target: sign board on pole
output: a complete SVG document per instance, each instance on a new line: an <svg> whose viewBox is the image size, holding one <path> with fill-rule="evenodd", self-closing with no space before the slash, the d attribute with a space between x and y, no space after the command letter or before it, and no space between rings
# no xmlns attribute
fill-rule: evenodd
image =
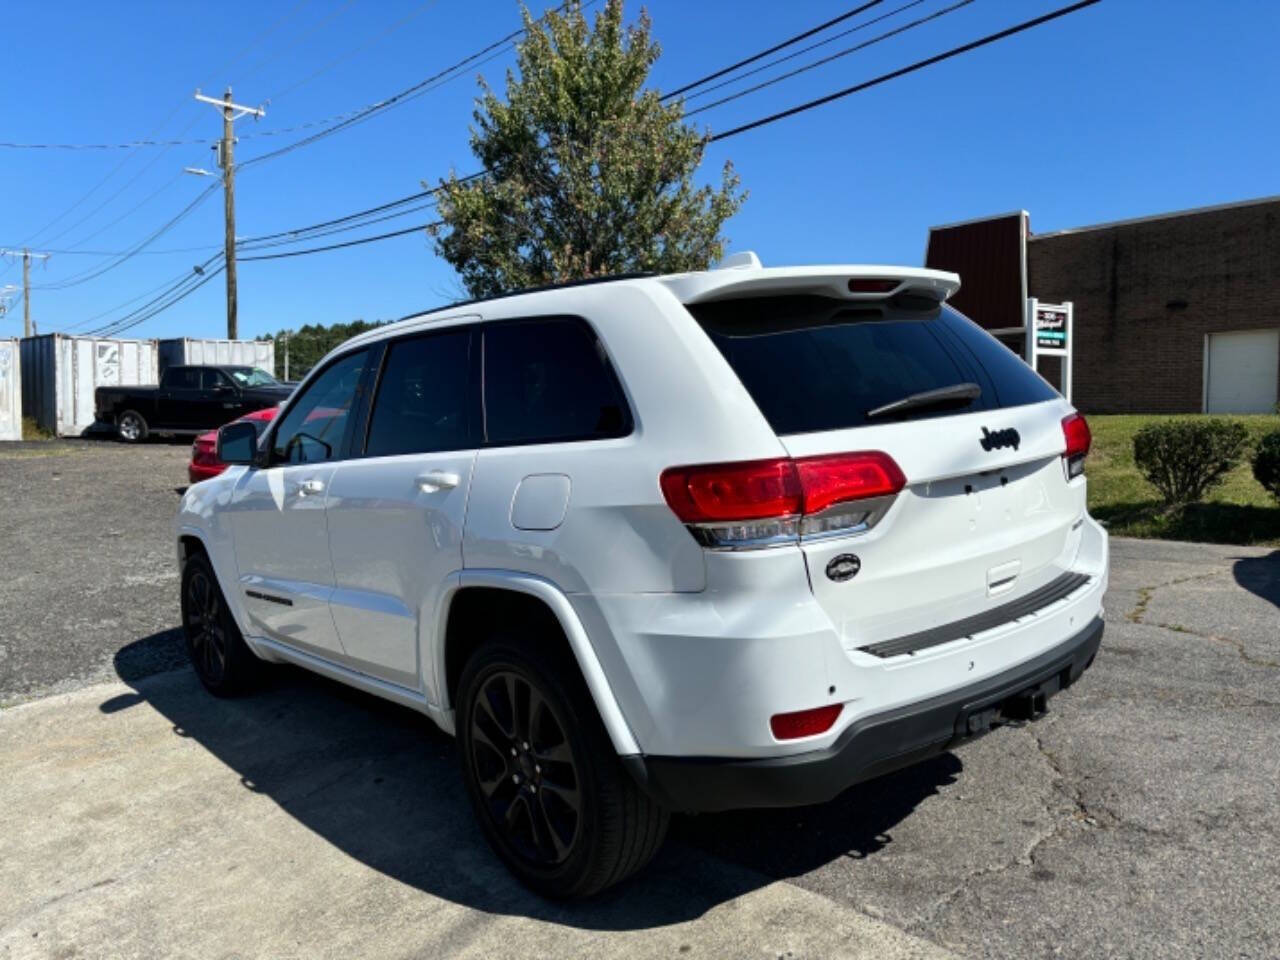
<svg viewBox="0 0 1280 960"><path fill-rule="evenodd" d="M1069 349L1068 328L1069 307L1041 304L1036 307L1034 319L1036 343L1039 352L1061 351L1065 352Z"/></svg>
<svg viewBox="0 0 1280 960"><path fill-rule="evenodd" d="M1073 345L1073 305L1070 301L1060 304L1041 303L1035 297L1027 300L1026 349L1027 362L1036 370L1038 357L1044 355L1062 357L1062 380L1063 394L1068 401L1072 401Z"/></svg>

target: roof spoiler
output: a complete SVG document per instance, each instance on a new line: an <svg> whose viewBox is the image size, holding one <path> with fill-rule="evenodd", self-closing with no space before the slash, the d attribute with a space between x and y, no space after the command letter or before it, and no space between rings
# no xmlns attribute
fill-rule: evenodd
<svg viewBox="0 0 1280 960"><path fill-rule="evenodd" d="M743 252L726 258L713 270L658 278L684 303L689 304L751 296L798 294L818 295L854 301L875 301L907 293L943 302L960 288L960 278L956 273L922 268L876 265L827 265L807 267L764 268L755 253Z"/></svg>

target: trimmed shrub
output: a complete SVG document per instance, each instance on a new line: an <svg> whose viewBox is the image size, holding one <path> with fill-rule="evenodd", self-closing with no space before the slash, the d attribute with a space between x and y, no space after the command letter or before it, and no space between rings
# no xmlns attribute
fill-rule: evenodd
<svg viewBox="0 0 1280 960"><path fill-rule="evenodd" d="M1263 436L1255 451L1252 462L1253 474L1260 484L1280 503L1280 431L1273 431Z"/></svg>
<svg viewBox="0 0 1280 960"><path fill-rule="evenodd" d="M1242 459L1248 440L1247 429L1241 423L1215 418L1197 418L1150 423L1134 435L1134 457L1136 465L1145 477L1159 492L1168 506L1179 506L1200 501L1209 490L1222 482L1225 477Z"/></svg>

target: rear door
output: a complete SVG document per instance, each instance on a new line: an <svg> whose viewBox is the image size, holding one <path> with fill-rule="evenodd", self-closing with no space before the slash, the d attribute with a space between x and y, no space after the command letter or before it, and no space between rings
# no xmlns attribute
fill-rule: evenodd
<svg viewBox="0 0 1280 960"><path fill-rule="evenodd" d="M462 566L462 540L469 488L480 435L478 335L467 325L392 341L386 347L364 435L354 441L359 454L338 467L330 484L327 510L329 537L335 580L330 609L350 665L364 673L413 689L422 688L420 655L429 642L442 592Z"/></svg>
<svg viewBox="0 0 1280 960"><path fill-rule="evenodd" d="M1065 447L1062 420L1071 408L1016 355L947 306L908 300L854 303L827 297L793 295L710 302L690 308L739 376L792 457L805 457L866 450L887 452L906 476L906 488L861 518L861 529L833 523L838 529L806 535L801 545L813 591L852 647L882 641L975 614L1044 586L1069 568L1084 503L1083 478L1068 482L1061 457ZM941 400L894 406L905 399L938 390L948 391Z"/></svg>
<svg viewBox="0 0 1280 960"><path fill-rule="evenodd" d="M157 400L155 421L151 424L153 428L192 429L196 427L202 398L201 370L197 367L180 366L168 368L163 377Z"/></svg>

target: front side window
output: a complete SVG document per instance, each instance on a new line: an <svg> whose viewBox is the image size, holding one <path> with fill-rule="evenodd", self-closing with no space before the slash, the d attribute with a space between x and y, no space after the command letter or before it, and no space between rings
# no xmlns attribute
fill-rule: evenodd
<svg viewBox="0 0 1280 960"><path fill-rule="evenodd" d="M591 329L582 321L570 317L495 323L484 328L484 393L486 438L490 444L517 444L599 439L624 436L630 432L631 422L624 395L605 353Z"/></svg>
<svg viewBox="0 0 1280 960"><path fill-rule="evenodd" d="M279 382L264 370L254 367L235 367L228 370L241 387L258 387L275 385Z"/></svg>
<svg viewBox="0 0 1280 960"><path fill-rule="evenodd" d="M361 350L345 356L332 363L309 384L281 420L272 442L272 462L289 464L322 462L342 457L345 434L358 396L358 389L368 358L368 350Z"/></svg>
<svg viewBox="0 0 1280 960"><path fill-rule="evenodd" d="M231 384L225 374L218 370L214 369L204 369L202 378L205 389L215 389L221 387L231 388Z"/></svg>
<svg viewBox="0 0 1280 960"><path fill-rule="evenodd" d="M470 329L457 329L395 342L390 346L374 402L366 449L368 457L457 450L478 445L478 424L474 424L470 353L472 335Z"/></svg>

